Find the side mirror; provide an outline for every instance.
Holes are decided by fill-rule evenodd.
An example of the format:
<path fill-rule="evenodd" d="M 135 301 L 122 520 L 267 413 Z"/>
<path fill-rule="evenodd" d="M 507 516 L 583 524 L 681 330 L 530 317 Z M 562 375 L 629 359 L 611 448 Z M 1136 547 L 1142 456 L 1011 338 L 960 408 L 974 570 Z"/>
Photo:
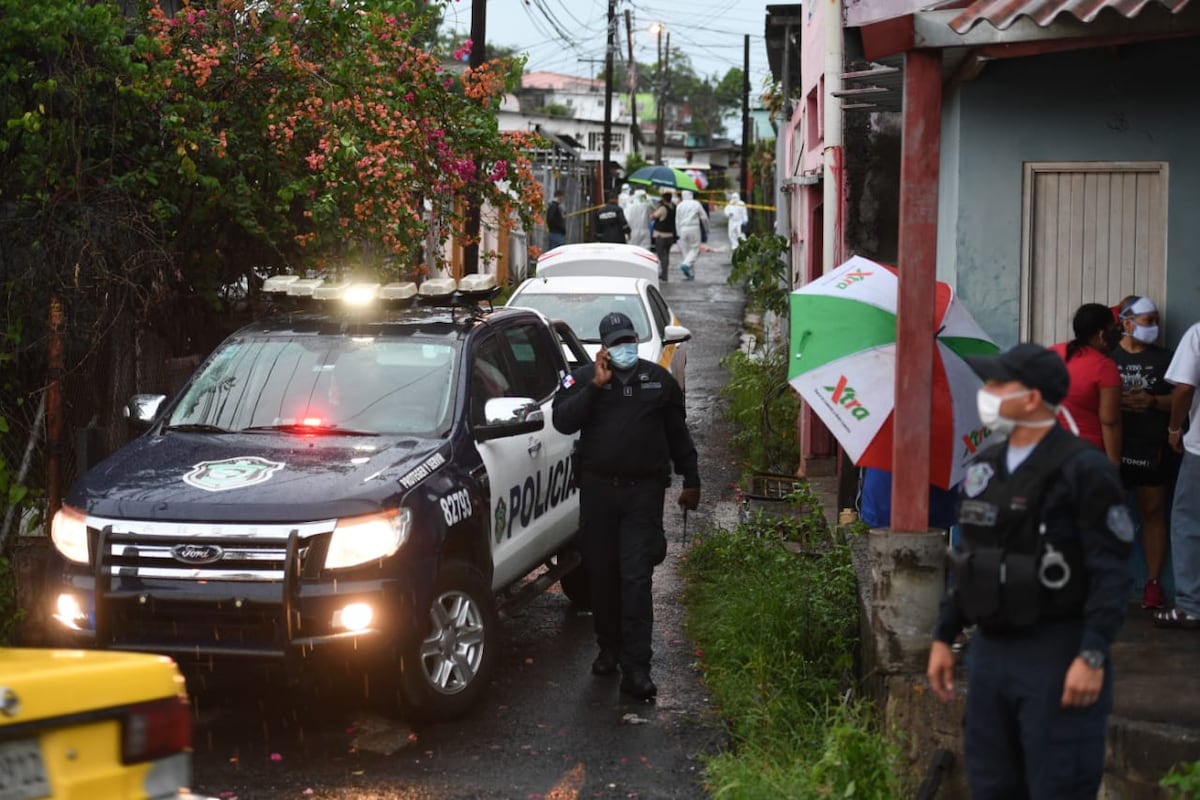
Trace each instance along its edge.
<path fill-rule="evenodd" d="M 692 336 L 689 329 L 685 327 L 676 325 L 667 325 L 664 329 L 664 344 L 679 344 L 690 340 Z"/>
<path fill-rule="evenodd" d="M 538 404 L 532 398 L 505 397 L 488 399 L 484 409 L 485 424 L 475 426 L 475 437 L 478 442 L 542 430 L 545 426 L 544 414 Z"/>
<path fill-rule="evenodd" d="M 124 408 L 124 417 L 133 427 L 139 430 L 147 430 L 157 417 L 167 397 L 159 394 L 138 394 L 132 396 L 127 402 Z"/>

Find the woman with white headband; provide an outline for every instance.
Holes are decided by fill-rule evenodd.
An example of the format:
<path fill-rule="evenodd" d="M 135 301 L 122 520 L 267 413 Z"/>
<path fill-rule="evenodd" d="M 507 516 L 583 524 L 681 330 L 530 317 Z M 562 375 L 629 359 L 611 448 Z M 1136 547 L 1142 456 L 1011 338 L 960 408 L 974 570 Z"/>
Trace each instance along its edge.
<path fill-rule="evenodd" d="M 1130 296 L 1121 303 L 1119 314 L 1122 337 L 1110 355 L 1117 365 L 1122 381 L 1121 408 L 1122 421 L 1121 474 L 1124 485 L 1134 493 L 1142 523 L 1142 545 L 1146 566 L 1146 581 L 1143 592 L 1142 608 L 1160 609 L 1164 604 L 1163 590 L 1159 582 L 1167 546 L 1167 531 L 1165 505 L 1176 462 L 1175 455 L 1166 442 L 1173 386 L 1164 379 L 1173 353 L 1157 344 L 1160 332 L 1158 308 L 1148 297 Z"/>

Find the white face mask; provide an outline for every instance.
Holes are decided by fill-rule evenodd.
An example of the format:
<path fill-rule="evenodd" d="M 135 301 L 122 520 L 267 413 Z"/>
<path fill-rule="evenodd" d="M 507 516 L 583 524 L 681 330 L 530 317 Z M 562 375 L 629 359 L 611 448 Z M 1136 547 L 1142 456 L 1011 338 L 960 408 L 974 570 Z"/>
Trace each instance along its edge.
<path fill-rule="evenodd" d="M 1021 390 L 1002 395 L 996 395 L 981 387 L 977 393 L 977 409 L 981 422 L 995 434 L 1003 436 L 1010 434 L 1017 424 L 1016 420 L 1004 417 L 1001 413 L 1001 406 L 1004 400 L 1021 396 L 1028 393 L 1028 390 Z"/>
<path fill-rule="evenodd" d="M 1135 324 L 1135 328 L 1132 332 L 1128 333 L 1134 339 L 1144 344 L 1153 344 L 1157 340 L 1159 333 L 1159 325 L 1144 326 Z"/>
<path fill-rule="evenodd" d="M 1002 416 L 1001 411 L 1001 405 L 1006 400 L 1024 396 L 1033 390 L 1023 389 L 1001 395 L 996 395 L 982 388 L 977 393 L 977 409 L 981 422 L 994 433 L 1000 436 L 1008 436 L 1019 425 L 1030 427 L 1050 427 L 1057 424 L 1055 419 L 1032 421 L 1020 421 Z"/>

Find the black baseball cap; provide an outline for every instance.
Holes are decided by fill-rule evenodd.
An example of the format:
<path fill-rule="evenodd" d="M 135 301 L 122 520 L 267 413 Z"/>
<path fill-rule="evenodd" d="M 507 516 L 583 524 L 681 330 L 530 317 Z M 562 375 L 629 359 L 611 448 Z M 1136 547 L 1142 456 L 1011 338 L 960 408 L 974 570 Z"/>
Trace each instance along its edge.
<path fill-rule="evenodd" d="M 602 319 L 599 326 L 599 332 L 602 344 L 607 348 L 620 339 L 632 337 L 636 340 L 637 334 L 632 322 L 628 316 L 620 312 L 611 312 Z"/>
<path fill-rule="evenodd" d="M 1058 405 L 1066 396 L 1069 388 L 1070 378 L 1065 364 L 1055 352 L 1033 343 L 1021 343 L 999 354 L 987 356 L 966 356 L 965 360 L 979 377 L 986 381 L 1017 381 L 1029 388 L 1039 390 L 1045 401 L 1051 405 Z"/>

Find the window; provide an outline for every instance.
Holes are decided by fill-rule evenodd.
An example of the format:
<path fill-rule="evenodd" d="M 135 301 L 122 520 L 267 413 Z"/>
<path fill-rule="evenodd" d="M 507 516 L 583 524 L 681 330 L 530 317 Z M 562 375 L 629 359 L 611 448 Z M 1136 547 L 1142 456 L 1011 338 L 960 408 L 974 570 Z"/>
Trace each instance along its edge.
<path fill-rule="evenodd" d="M 650 303 L 660 337 L 665 337 L 665 326 L 671 324 L 672 316 L 664 299 L 656 288 L 652 286 L 647 288 L 647 292 Z"/>
<path fill-rule="evenodd" d="M 553 351 L 547 347 L 546 337 L 541 335 L 541 330 L 530 324 L 511 327 L 505 330 L 504 335 L 508 342 L 513 359 L 519 395 L 544 400 L 553 394 L 558 384 L 559 377 L 554 367 L 556 357 Z"/>
<path fill-rule="evenodd" d="M 471 381 L 471 418 L 474 424 L 482 424 L 485 420 L 485 407 L 488 400 L 499 397 L 513 396 L 513 381 L 510 368 L 504 354 L 504 341 L 498 336 L 491 336 L 478 343 L 472 358 Z"/>
<path fill-rule="evenodd" d="M 602 132 L 588 132 L 588 149 L 593 150 L 602 150 L 604 146 L 604 137 Z M 610 137 L 610 149 L 617 151 L 624 151 L 624 135 L 614 132 Z"/>
<path fill-rule="evenodd" d="M 446 426 L 452 409 L 455 350 L 451 345 L 406 339 L 371 338 L 360 340 L 338 336 L 310 338 L 277 336 L 239 339 L 225 345 L 211 358 L 170 416 L 169 426 L 206 425 L 229 430 L 296 426 L 344 428 L 387 435 L 440 431 Z"/>

